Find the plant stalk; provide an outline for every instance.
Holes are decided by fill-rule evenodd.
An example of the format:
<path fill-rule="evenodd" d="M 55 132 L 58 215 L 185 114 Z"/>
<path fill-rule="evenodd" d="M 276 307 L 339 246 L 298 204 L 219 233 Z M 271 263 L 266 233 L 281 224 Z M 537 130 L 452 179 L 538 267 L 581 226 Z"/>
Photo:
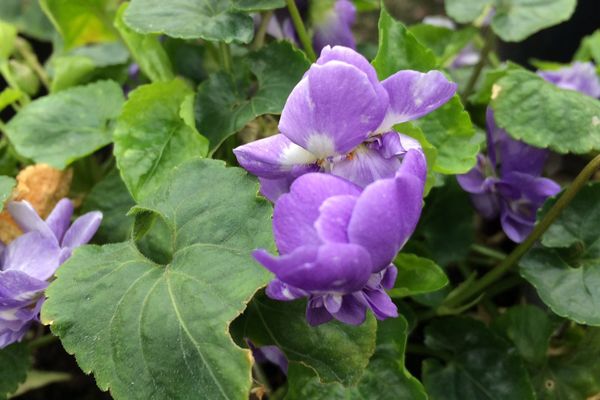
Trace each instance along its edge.
<path fill-rule="evenodd" d="M 232 71 L 232 64 L 233 66 L 231 51 L 229 45 L 223 42 L 219 42 L 219 50 L 221 58 L 221 62 L 224 70 L 229 73 L 233 72 Z"/>
<path fill-rule="evenodd" d="M 294 26 L 299 38 L 301 43 L 311 62 L 316 61 L 316 55 L 309 37 L 295 2 L 295 0 L 286 0 L 287 6 L 293 21 Z"/>
<path fill-rule="evenodd" d="M 467 103 L 466 102 L 473 91 L 480 75 L 484 67 L 488 61 L 488 58 L 494 46 L 495 38 L 493 32 L 489 27 L 487 30 L 484 45 L 481 51 L 480 55 L 480 59 L 476 65 L 463 92 L 461 96 L 463 103 Z"/>
<path fill-rule="evenodd" d="M 261 48 L 264 44 L 265 38 L 267 31 L 269 23 L 274 14 L 272 10 L 271 11 L 265 12 L 261 14 L 261 20 L 254 40 L 251 46 L 252 50 L 257 50 Z"/>
<path fill-rule="evenodd" d="M 27 42 L 19 37 L 18 36 L 15 43 L 15 47 L 24 60 L 32 69 L 37 75 L 44 86 L 48 92 L 50 89 L 50 81 L 48 75 L 40 63 L 37 57 L 31 50 Z"/>
<path fill-rule="evenodd" d="M 448 308 L 454 308 L 474 297 L 500 278 L 532 247 L 570 203 L 587 182 L 600 167 L 600 155 L 598 155 L 587 164 L 578 175 L 569 187 L 560 197 L 540 222 L 535 227 L 529 236 L 510 253 L 497 267 L 493 269 L 458 295 L 448 300 L 442 305 Z"/>

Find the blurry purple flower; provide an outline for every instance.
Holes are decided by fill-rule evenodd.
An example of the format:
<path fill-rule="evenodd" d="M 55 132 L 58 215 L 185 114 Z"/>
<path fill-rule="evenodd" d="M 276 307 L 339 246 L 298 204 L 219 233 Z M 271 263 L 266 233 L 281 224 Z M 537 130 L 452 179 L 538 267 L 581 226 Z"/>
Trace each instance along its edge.
<path fill-rule="evenodd" d="M 475 207 L 484 218 L 491 219 L 499 216 L 502 227 L 507 236 L 515 242 L 521 242 L 529 235 L 535 224 L 536 212 L 548 197 L 555 195 L 560 191 L 560 186 L 552 180 L 540 177 L 548 154 L 546 150 L 533 147 L 513 139 L 502 129 L 496 126 L 492 110 L 488 107 L 487 114 L 487 155 L 478 154 L 477 165 L 466 174 L 458 176 L 458 181 L 464 190 L 470 193 Z"/>
<path fill-rule="evenodd" d="M 245 339 L 248 345 L 252 352 L 252 354 L 256 363 L 263 364 L 268 362 L 273 364 L 277 366 L 286 376 L 288 372 L 288 362 L 287 358 L 283 352 L 278 347 L 273 345 L 258 347 L 255 346 L 253 342 L 248 339 Z"/>
<path fill-rule="evenodd" d="M 564 89 L 575 90 L 595 98 L 600 98 L 600 80 L 598 77 L 595 66 L 590 62 L 576 62 L 571 65 L 554 71 L 537 71 L 538 75 L 559 87 Z"/>
<path fill-rule="evenodd" d="M 272 256 L 265 250 L 256 250 L 253 255 L 262 265 L 275 274 L 275 278 L 267 287 L 267 295 L 273 299 L 287 301 L 308 296 L 306 316 L 310 325 L 319 325 L 334 318 L 348 324 L 361 324 L 365 319 L 367 309 L 371 309 L 378 320 L 397 316 L 397 309 L 385 291 L 393 287 L 397 272 L 392 261 L 414 231 L 422 209 L 422 198 L 426 175 L 426 162 L 422 151 L 412 149 L 407 151 L 403 163 L 394 177 L 375 181 L 364 189 L 342 178 L 320 173 L 305 174 L 294 181 L 290 192 L 281 196 L 275 206 L 272 226 L 280 256 Z"/>
<path fill-rule="evenodd" d="M 88 242 L 96 231 L 101 221 L 102 214 L 98 212 L 91 212 L 80 217 L 70 226 L 70 221 L 73 211 L 73 204 L 67 199 L 62 199 L 44 222 L 28 202 L 10 202 L 7 207 L 11 215 L 25 233 L 6 246 L 0 245 L 0 349 L 22 339 L 32 322 L 38 320 L 41 306 L 44 300 L 42 293 L 56 270 L 70 255 L 73 249 Z"/>
<path fill-rule="evenodd" d="M 333 47 L 325 46 L 319 59 L 311 67 L 289 96 L 282 113 L 279 125 L 279 134 L 238 147 L 234 151 L 240 165 L 261 179 L 261 192 L 272 201 L 289 190 L 289 186 L 295 178 L 309 172 L 325 172 L 345 178 L 358 185 L 364 187 L 378 179 L 394 177 L 402 162 L 400 158 L 412 149 L 420 149 L 419 143 L 415 140 L 392 130 L 394 125 L 416 119 L 433 111 L 448 101 L 456 92 L 456 85 L 448 81 L 440 71 L 424 73 L 409 70 L 401 71 L 380 82 L 373 67 L 363 56 L 349 48 L 339 46 Z"/>
<path fill-rule="evenodd" d="M 318 12 L 309 12 L 309 5 L 307 0 L 295 0 L 300 13 L 305 20 L 310 13 L 312 18 L 313 40 L 314 51 L 319 52 L 327 45 L 335 46 L 338 45 L 355 48 L 356 44 L 351 28 L 355 21 L 356 15 L 356 9 L 353 3 L 349 0 L 336 0 L 329 5 L 325 3 L 313 7 L 318 7 Z M 298 45 L 298 38 L 290 15 L 287 9 L 279 9 L 269 22 L 267 33 L 277 39 L 288 39 Z"/>

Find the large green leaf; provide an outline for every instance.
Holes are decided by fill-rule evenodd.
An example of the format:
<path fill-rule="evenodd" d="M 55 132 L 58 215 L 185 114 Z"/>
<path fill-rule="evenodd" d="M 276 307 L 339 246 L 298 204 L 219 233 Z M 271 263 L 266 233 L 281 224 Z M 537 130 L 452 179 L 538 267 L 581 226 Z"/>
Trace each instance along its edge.
<path fill-rule="evenodd" d="M 168 81 L 174 79 L 171 63 L 166 52 L 163 48 L 156 35 L 145 35 L 139 34 L 130 29 L 123 21 L 123 14 L 128 7 L 127 3 L 123 3 L 120 7 L 115 18 L 115 26 L 118 30 L 121 36 L 129 48 L 133 57 L 143 73 L 153 82 L 160 81 Z"/>
<path fill-rule="evenodd" d="M 496 98 L 491 102 L 495 113 L 495 122 L 513 137 L 537 147 L 550 148 L 560 153 L 587 153 L 591 151 L 600 149 L 600 101 L 573 90 L 561 89 L 546 81 L 534 74 L 523 70 L 507 71 L 507 75 L 497 82 Z"/>
<path fill-rule="evenodd" d="M 127 216 L 128 212 L 135 204 L 127 188 L 123 182 L 117 169 L 113 169 L 107 176 L 95 185 L 86 197 L 82 205 L 81 213 L 97 210 L 103 212 L 103 217 L 101 225 L 94 237 L 94 241 L 101 243 L 114 243 L 127 240 L 131 236 L 134 220 L 133 216 Z"/>
<path fill-rule="evenodd" d="M 377 347 L 361 379 L 356 386 L 346 388 L 337 383 L 327 384 L 321 383 L 311 370 L 296 363 L 290 365 L 288 376 L 289 387 L 286 400 L 294 400 L 312 399 L 317 400 L 368 400 L 372 399 L 383 400 L 424 400 L 428 398 L 420 382 L 409 374 L 404 365 L 404 354 L 408 330 L 408 325 L 405 319 L 401 316 L 395 319 L 390 319 L 379 323 L 377 335 Z"/>
<path fill-rule="evenodd" d="M 545 363 L 549 346 L 550 338 L 554 330 L 554 325 L 546 313 L 539 308 L 531 305 L 520 305 L 511 308 L 497 318 L 493 323 L 494 330 L 514 344 L 518 352 L 524 360 L 535 368 L 538 368 Z"/>
<path fill-rule="evenodd" d="M 502 40 L 510 42 L 518 42 L 543 29 L 552 26 L 569 19 L 575 10 L 576 0 L 548 0 L 544 1 L 534 0 L 447 0 L 445 4 L 447 14 L 458 22 L 465 23 L 476 21 L 480 24 L 487 13 L 493 8 L 495 12 L 492 18 L 491 26 L 493 30 Z"/>
<path fill-rule="evenodd" d="M 443 174 L 455 174 L 466 173 L 475 165 L 480 146 L 481 138 L 475 135 L 475 131 L 468 113 L 464 108 L 459 98 L 456 94 L 449 102 L 433 112 L 412 122 L 421 128 L 427 139 L 438 151 L 433 170 Z"/>
<path fill-rule="evenodd" d="M 6 128 L 8 136 L 18 153 L 41 163 L 47 163 L 57 168 L 63 169 L 73 161 L 89 154 L 111 142 L 114 119 L 119 115 L 124 99 L 121 87 L 113 81 L 103 81 L 66 90 L 37 99 L 24 108 L 8 123 Z"/>
<path fill-rule="evenodd" d="M 417 256 L 413 254 L 399 253 L 394 262 L 398 270 L 398 276 L 394 287 L 390 292 L 391 297 L 404 297 L 436 291 L 444 287 L 448 284 L 448 279 L 442 269 L 433 261 L 429 259 Z"/>
<path fill-rule="evenodd" d="M 30 352 L 25 344 L 16 343 L 0 350 L 0 399 L 6 399 L 8 394 L 15 392 L 19 384 L 25 380 L 31 364 L 30 356 Z"/>
<path fill-rule="evenodd" d="M 520 274 L 533 285 L 544 302 L 558 315 L 586 324 L 600 326 L 600 254 L 600 226 L 596 223 L 600 217 L 600 184 L 596 183 L 584 187 L 543 236 L 541 245 L 530 250 L 520 262 Z M 557 199 L 549 199 L 540 213 L 540 219 L 555 202 Z"/>
<path fill-rule="evenodd" d="M 351 326 L 335 321 L 311 328 L 305 320 L 306 301 L 282 302 L 271 300 L 261 295 L 254 299 L 243 316 L 232 325 L 232 331 L 252 340 L 256 346 L 277 345 L 284 352 L 290 361 L 301 363 L 312 368 L 324 382 L 339 382 L 345 385 L 355 384 L 360 378 L 375 348 L 376 332 L 376 320 L 370 315 L 366 322 L 359 326 Z"/>
<path fill-rule="evenodd" d="M 396 20 L 382 7 L 379 20 L 379 46 L 377 54 L 372 64 L 375 68 L 380 79 L 384 79 L 403 69 L 411 69 L 426 72 L 435 68 L 438 66 L 436 55 L 429 49 L 422 45 L 408 29 L 400 22 Z"/>
<path fill-rule="evenodd" d="M 193 93 L 182 80 L 174 80 L 170 82 L 158 82 L 142 86 L 131 92 L 121 114 L 118 119 L 114 135 L 115 146 L 114 153 L 124 181 L 134 198 L 139 199 L 146 186 L 154 179 L 159 179 L 169 173 L 172 168 L 189 159 L 198 157 L 206 154 L 206 140 L 184 121 L 180 115 L 181 107 L 186 97 Z"/>
<path fill-rule="evenodd" d="M 432 350 L 450 353 L 450 357 L 444 365 L 436 360 L 426 360 L 424 367 L 424 382 L 431 399 L 458 400 L 478 400 L 489 399 L 498 400 L 513 399 L 526 400 L 535 398 L 534 391 L 525 367 L 519 357 L 510 351 L 510 344 L 494 334 L 480 322 L 471 319 L 458 317 L 445 317 L 431 323 L 426 329 L 426 343 Z"/>
<path fill-rule="evenodd" d="M 13 25 L 22 33 L 40 40 L 51 40 L 53 36 L 54 30 L 52 24 L 44 14 L 38 1 L 8 0 L 2 0 L 0 3 L 0 19 Z"/>
<path fill-rule="evenodd" d="M 223 73 L 214 74 L 206 81 L 200 85 L 196 102 L 196 117 L 198 129 L 210 140 L 210 152 L 214 151 L 227 137 L 244 127 L 250 121 L 263 114 L 277 114 L 281 113 L 287 97 L 309 67 L 309 63 L 303 53 L 295 49 L 289 42 L 276 42 L 248 56 L 249 67 L 256 79 L 256 85 L 243 78 L 240 83 L 230 75 Z"/>
<path fill-rule="evenodd" d="M 162 0 L 132 0 L 130 5 L 124 15 L 124 22 L 137 32 L 146 34 L 153 33 L 158 34 L 162 33 L 172 37 L 187 39 L 195 39 L 199 38 L 214 41 L 249 43 L 253 37 L 254 27 L 253 19 L 249 15 L 235 9 L 236 0 L 173 0 L 166 2 Z M 249 5 L 254 2 L 246 1 Z"/>
<path fill-rule="evenodd" d="M 16 180 L 14 178 L 6 176 L 0 176 L 0 212 L 3 208 L 5 203 L 10 196 L 16 184 Z"/>
<path fill-rule="evenodd" d="M 165 265 L 155 263 L 140 253 L 132 242 L 80 248 L 58 271 L 56 279 L 45 292 L 48 297 L 42 311 L 42 319 L 59 336 L 66 350 L 75 355 L 83 372 L 93 372 L 100 389 L 109 390 L 115 399 L 157 399 L 172 398 L 247 399 L 251 383 L 250 353 L 237 347 L 228 334 L 228 324 L 241 313 L 254 293 L 268 281 L 269 273 L 254 262 L 250 254 L 257 247 L 273 247 L 270 219 L 272 209 L 268 202 L 257 197 L 258 184 L 239 168 L 226 168 L 223 162 L 211 160 L 192 160 L 175 169 L 136 210 L 142 220 L 151 214 L 164 221 L 170 233 L 170 262 Z"/>
<path fill-rule="evenodd" d="M 115 0 L 89 0 L 83 1 L 61 0 L 40 0 L 40 4 L 56 28 L 61 34 L 64 40 L 64 45 L 65 49 L 70 49 L 77 46 L 86 44 L 108 42 L 117 40 L 118 36 L 112 27 L 112 21 L 118 2 Z"/>

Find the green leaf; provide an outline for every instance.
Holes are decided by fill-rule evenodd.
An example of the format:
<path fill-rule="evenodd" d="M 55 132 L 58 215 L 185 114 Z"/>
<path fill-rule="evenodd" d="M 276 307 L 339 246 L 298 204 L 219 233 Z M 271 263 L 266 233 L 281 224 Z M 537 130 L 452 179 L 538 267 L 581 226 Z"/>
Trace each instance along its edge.
<path fill-rule="evenodd" d="M 434 261 L 411 254 L 399 253 L 394 262 L 398 270 L 398 276 L 394 288 L 388 293 L 393 297 L 406 297 L 436 291 L 444 287 L 448 284 L 448 279 L 443 271 Z"/>
<path fill-rule="evenodd" d="M 6 126 L 8 136 L 18 153 L 39 163 L 47 163 L 62 170 L 72 162 L 93 152 L 111 142 L 113 121 L 119 115 L 124 98 L 121 87 L 113 81 L 101 81 L 88 85 L 69 89 L 37 99 L 21 110 Z"/>
<path fill-rule="evenodd" d="M 103 213 L 102 225 L 94 236 L 95 241 L 101 243 L 115 243 L 127 240 L 131 235 L 134 219 L 132 216 L 127 216 L 128 212 L 135 204 L 127 188 L 120 177 L 118 170 L 113 169 L 107 176 L 95 185 L 85 199 L 82 206 L 81 213 L 97 210 Z"/>
<path fill-rule="evenodd" d="M 300 80 L 310 65 L 303 53 L 296 49 L 289 43 L 284 41 L 274 43 L 248 56 L 249 67 L 257 82 L 254 84 L 244 79 L 240 82 L 236 81 L 233 76 L 223 73 L 216 73 L 200 85 L 196 102 L 196 119 L 198 128 L 209 140 L 211 154 L 228 137 L 242 128 L 249 122 L 262 114 L 277 114 L 281 113 L 286 100 L 293 88 Z"/>
<path fill-rule="evenodd" d="M 434 166 L 436 162 L 438 153 L 437 148 L 430 143 L 421 129 L 410 121 L 394 126 L 394 130 L 418 140 L 426 157 L 427 163 L 427 175 L 424 196 L 427 196 L 432 187 L 434 186 L 437 179 L 434 170 Z"/>
<path fill-rule="evenodd" d="M 531 249 L 520 262 L 520 274 L 535 287 L 542 300 L 557 314 L 584 324 L 600 326 L 600 287 L 597 283 L 600 278 L 600 228 L 596 222 L 600 216 L 600 183 L 586 185 L 555 221 L 542 238 L 542 245 Z M 547 201 L 539 215 L 538 221 L 556 201 L 556 197 Z"/>
<path fill-rule="evenodd" d="M 30 353 L 26 345 L 22 343 L 16 343 L 2 349 L 0 349 L 0 378 L 0 399 L 6 399 L 8 394 L 15 392 L 19 384 L 25 380 L 29 369 L 31 365 Z"/>
<path fill-rule="evenodd" d="M 376 330 L 376 320 L 370 315 L 366 322 L 359 326 L 353 326 L 334 321 L 315 327 L 308 326 L 305 315 L 306 301 L 283 302 L 271 300 L 263 295 L 255 297 L 242 317 L 234 322 L 231 330 L 240 332 L 242 336 L 250 339 L 256 346 L 277 345 L 286 355 L 290 361 L 301 363 L 313 369 L 323 382 L 339 382 L 345 386 L 354 384 L 359 380 L 375 348 Z"/>
<path fill-rule="evenodd" d="M 568 345 L 557 350 L 558 354 L 550 355 L 543 368 L 537 370 L 533 378 L 539 400 L 574 400 L 585 399 L 594 400 L 600 393 L 600 364 L 598 360 L 600 356 L 600 330 L 588 328 L 585 332 L 578 332 L 575 345 Z"/>
<path fill-rule="evenodd" d="M 474 400 L 491 399 L 495 400 L 516 399 L 522 400 L 535 399 L 534 391 L 526 370 L 518 356 L 510 352 L 509 344 L 494 334 L 479 321 L 460 317 L 445 317 L 432 322 L 425 331 L 427 346 L 434 350 L 449 353 L 449 358 L 444 365 L 435 359 L 426 360 L 424 366 L 424 383 L 431 400 Z"/>
<path fill-rule="evenodd" d="M 246 304 L 257 290 L 269 281 L 269 273 L 252 260 L 251 253 L 254 248 L 272 248 L 271 220 L 272 208 L 268 202 L 257 197 L 258 183 L 239 168 L 226 168 L 223 162 L 212 160 L 192 160 L 172 170 L 170 176 L 155 187 L 155 191 L 137 207 L 136 214 L 154 215 L 164 221 L 170 232 L 171 261 L 167 265 L 156 264 L 141 254 L 131 242 L 101 246 L 85 246 L 76 250 L 73 256 L 61 267 L 46 293 L 48 298 L 42 310 L 42 319 L 60 338 L 65 349 L 76 356 L 79 365 L 85 373 L 93 372 L 98 386 L 103 390 L 109 390 L 114 399 L 157 399 L 172 398 L 247 399 L 251 384 L 251 367 L 249 351 L 238 348 L 227 333 L 229 323 L 244 310 Z"/>
<path fill-rule="evenodd" d="M 490 7 L 494 5 L 495 0 L 447 0 L 444 2 L 445 6 L 445 10 L 448 16 L 460 23 L 470 23 L 482 17 L 486 11 L 489 11 Z"/>
<path fill-rule="evenodd" d="M 474 241 L 475 227 L 475 214 L 473 208 L 467 206 L 470 200 L 468 195 L 457 183 L 455 179 L 449 179 L 444 186 L 435 188 L 426 199 L 425 207 L 413 238 L 422 238 L 427 250 L 427 255 L 440 265 L 444 267 L 451 263 L 461 261 L 468 255 L 471 245 Z"/>
<path fill-rule="evenodd" d="M 471 42 L 477 33 L 477 30 L 472 27 L 467 27 L 459 30 L 455 30 L 444 27 L 425 24 L 419 24 L 410 26 L 409 31 L 415 36 L 418 41 L 433 51 L 438 59 L 438 64 L 445 66 L 451 63 L 454 58 Z"/>
<path fill-rule="evenodd" d="M 143 34 L 165 34 L 172 37 L 187 39 L 202 39 L 214 41 L 249 43 L 252 39 L 254 31 L 253 19 L 247 14 L 235 10 L 236 1 L 232 0 L 172 0 L 168 2 L 161 0 L 132 0 L 124 15 L 124 21 L 133 30 Z"/>
<path fill-rule="evenodd" d="M 12 53 L 14 49 L 15 40 L 17 35 L 17 29 L 13 25 L 0 21 L 0 62 L 5 62 L 9 58 Z"/>
<path fill-rule="evenodd" d="M 421 44 L 415 37 L 401 22 L 397 21 L 382 6 L 378 25 L 379 29 L 379 46 L 377 54 L 372 64 L 375 68 L 380 79 L 384 79 L 401 70 L 410 69 L 425 72 L 434 69 L 438 66 L 437 58 L 433 52 Z"/>
<path fill-rule="evenodd" d="M 324 400 L 359 400 L 368 399 L 389 400 L 426 400 L 427 396 L 422 385 L 418 380 L 411 376 L 404 366 L 404 353 L 408 331 L 408 325 L 405 319 L 401 316 L 395 319 L 389 319 L 379 323 L 377 335 L 377 347 L 361 379 L 356 386 L 346 388 L 337 383 L 326 384 L 319 382 L 313 371 L 297 363 L 290 363 L 288 378 L 289 385 L 286 400 L 299 400 L 303 399 Z"/>
<path fill-rule="evenodd" d="M 511 308 L 501 315 L 494 321 L 492 326 L 494 331 L 507 339 L 514 344 L 521 357 L 529 364 L 535 367 L 539 367 L 545 364 L 550 338 L 554 330 L 554 325 L 546 313 L 539 308 L 531 305 L 520 305 Z"/>
<path fill-rule="evenodd" d="M 114 23 L 121 36 L 130 50 L 133 57 L 143 73 L 153 82 L 160 81 L 168 81 L 174 79 L 171 63 L 166 53 L 156 35 L 142 35 L 135 32 L 128 27 L 123 21 L 123 14 L 128 7 L 128 3 L 123 3 L 117 12 Z"/>
<path fill-rule="evenodd" d="M 51 92 L 54 93 L 73 87 L 90 80 L 96 69 L 94 62 L 90 58 L 83 56 L 58 56 L 51 59 L 51 64 L 53 68 L 53 76 L 51 84 Z"/>
<path fill-rule="evenodd" d="M 491 9 L 495 10 L 491 23 L 492 30 L 503 40 L 509 42 L 518 42 L 545 28 L 558 24 L 569 19 L 575 10 L 576 0 L 549 0 L 541 2 L 537 0 L 447 0 L 445 4 L 447 14 L 460 23 L 468 23 L 477 20 L 476 25 L 480 24 Z"/>
<path fill-rule="evenodd" d="M 89 0 L 83 1 L 61 0 L 40 0 L 40 5 L 61 35 L 64 40 L 64 45 L 65 49 L 70 49 L 77 46 L 86 44 L 116 41 L 118 37 L 111 24 L 118 1 L 112 0 Z"/>
<path fill-rule="evenodd" d="M 579 47 L 574 57 L 574 60 L 583 61 L 588 61 L 593 60 L 597 65 L 600 64 L 600 29 L 594 32 L 594 33 L 583 38 Z"/>
<path fill-rule="evenodd" d="M 182 80 L 174 80 L 170 82 L 157 82 L 139 87 L 130 94 L 118 119 L 114 134 L 115 147 L 114 152 L 123 179 L 134 199 L 141 199 L 146 186 L 154 180 L 160 180 L 176 166 L 190 159 L 199 157 L 206 154 L 206 141 L 180 117 L 180 110 L 184 99 L 192 92 Z"/>
<path fill-rule="evenodd" d="M 549 148 L 560 153 L 574 153 L 581 154 L 600 149 L 600 101 L 573 90 L 561 89 L 530 72 L 520 70 L 507 72 L 506 76 L 497 82 L 497 95 L 491 104 L 495 112 L 496 123 L 513 137 L 539 148 Z"/>
<path fill-rule="evenodd" d="M 5 203 L 11 195 L 13 190 L 16 185 L 16 181 L 14 178 L 6 176 L 0 176 L 0 212 L 3 208 Z"/>
<path fill-rule="evenodd" d="M 537 0 L 497 0 L 496 12 L 492 19 L 491 27 L 496 34 L 503 40 L 507 42 L 518 42 L 523 40 L 535 33 L 543 29 L 556 25 L 569 19 L 575 10 L 577 0 L 548 0 L 541 2 Z"/>
<path fill-rule="evenodd" d="M 247 11 L 255 11 L 268 10 L 273 9 L 282 8 L 286 6 L 285 0 L 234 0 L 234 7 L 236 10 Z"/>
<path fill-rule="evenodd" d="M 23 93 L 16 89 L 11 88 L 7 86 L 0 94 L 0 112 L 9 105 L 13 104 L 13 103 L 22 98 Z"/>
<path fill-rule="evenodd" d="M 508 71 L 517 70 L 524 70 L 519 66 L 511 62 L 507 62 L 496 68 L 492 69 L 486 69 L 483 73 L 480 85 L 477 89 L 469 98 L 469 102 L 479 105 L 486 105 L 491 102 L 494 86 L 497 81 L 504 77 Z"/>
<path fill-rule="evenodd" d="M 443 174 L 459 174 L 468 172 L 476 163 L 476 157 L 479 151 L 481 139 L 475 133 L 469 114 L 463 107 L 459 97 L 455 95 L 450 101 L 438 109 L 412 122 L 414 124 L 421 128 L 427 139 L 438 151 L 433 170 Z"/>
<path fill-rule="evenodd" d="M 42 41 L 49 41 L 52 39 L 54 32 L 53 26 L 43 12 L 38 1 L 8 0 L 2 0 L 0 3 L 0 19 L 13 25 L 22 33 Z"/>

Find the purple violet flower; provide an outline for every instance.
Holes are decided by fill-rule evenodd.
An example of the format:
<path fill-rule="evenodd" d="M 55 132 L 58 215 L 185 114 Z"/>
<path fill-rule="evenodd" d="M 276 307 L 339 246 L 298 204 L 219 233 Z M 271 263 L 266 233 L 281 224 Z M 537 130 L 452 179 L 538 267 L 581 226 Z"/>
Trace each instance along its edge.
<path fill-rule="evenodd" d="M 289 193 L 282 195 L 275 205 L 273 223 L 275 240 L 280 256 L 273 256 L 263 249 L 254 251 L 254 258 L 276 275 L 265 291 L 273 299 L 285 301 L 308 297 L 306 315 L 308 323 L 313 326 L 327 322 L 334 318 L 348 324 L 361 324 L 365 319 L 367 309 L 371 309 L 378 320 L 397 316 L 397 308 L 384 290 L 393 287 L 398 272 L 392 262 L 414 230 L 422 210 L 422 198 L 426 176 L 426 160 L 421 150 L 409 149 L 394 177 L 375 180 L 364 189 L 345 179 L 323 173 L 308 173 L 295 180 Z"/>
<path fill-rule="evenodd" d="M 44 300 L 43 291 L 48 285 L 48 281 L 60 265 L 69 258 L 73 249 L 89 241 L 99 226 L 103 215 L 99 212 L 91 212 L 80 217 L 70 226 L 70 221 L 74 207 L 69 199 L 62 199 L 44 222 L 27 201 L 9 203 L 7 207 L 11 215 L 25 233 L 7 245 L 0 246 L 0 349 L 23 338 L 33 321 L 39 321 L 39 312 Z"/>
<path fill-rule="evenodd" d="M 246 339 L 247 344 L 252 352 L 255 362 L 260 364 L 269 363 L 276 365 L 286 376 L 288 372 L 288 360 L 284 353 L 275 345 L 271 345 L 256 347 L 253 342 L 248 339 Z"/>
<path fill-rule="evenodd" d="M 327 44 L 332 46 L 339 45 L 354 48 L 357 46 L 351 29 L 356 19 L 356 9 L 353 3 L 349 0 L 336 0 L 327 4 L 325 3 L 316 5 L 320 9 L 315 13 L 311 13 L 313 34 L 313 46 L 315 51 L 320 52 Z M 277 39 L 287 39 L 292 41 L 293 43 L 298 44 L 298 38 L 290 15 L 287 9 L 279 9 L 269 22 L 267 29 L 267 33 L 271 36 Z M 305 19 L 309 12 L 309 3 L 305 0 L 295 0 L 300 13 Z"/>
<path fill-rule="evenodd" d="M 279 134 L 238 147 L 234 151 L 240 165 L 261 179 L 261 193 L 274 202 L 282 194 L 287 192 L 294 179 L 308 172 L 325 172 L 345 178 L 363 188 L 378 179 L 393 178 L 401 165 L 401 158 L 412 149 L 421 149 L 418 141 L 392 130 L 394 125 L 416 119 L 433 111 L 448 101 L 456 92 L 456 84 L 449 82 L 440 71 L 424 73 L 409 70 L 401 71 L 380 82 L 374 69 L 364 57 L 350 48 L 325 46 L 319 57 L 292 91 L 284 107 L 279 124 Z"/>
<path fill-rule="evenodd" d="M 537 71 L 538 75 L 559 87 L 564 89 L 575 90 L 595 98 L 600 98 L 600 82 L 594 64 L 590 62 L 575 62 L 572 65 L 552 71 Z"/>
<path fill-rule="evenodd" d="M 491 219 L 500 216 L 500 220 L 503 230 L 510 239 L 518 243 L 523 241 L 532 230 L 535 224 L 536 212 L 548 197 L 555 195 L 560 191 L 560 186 L 555 182 L 549 179 L 540 177 L 548 154 L 546 150 L 533 147 L 512 138 L 502 129 L 496 126 L 492 110 L 488 107 L 487 114 L 487 155 L 479 154 L 476 166 L 466 174 L 457 176 L 458 182 L 464 190 L 470 193 L 474 206 L 484 218 Z"/>

